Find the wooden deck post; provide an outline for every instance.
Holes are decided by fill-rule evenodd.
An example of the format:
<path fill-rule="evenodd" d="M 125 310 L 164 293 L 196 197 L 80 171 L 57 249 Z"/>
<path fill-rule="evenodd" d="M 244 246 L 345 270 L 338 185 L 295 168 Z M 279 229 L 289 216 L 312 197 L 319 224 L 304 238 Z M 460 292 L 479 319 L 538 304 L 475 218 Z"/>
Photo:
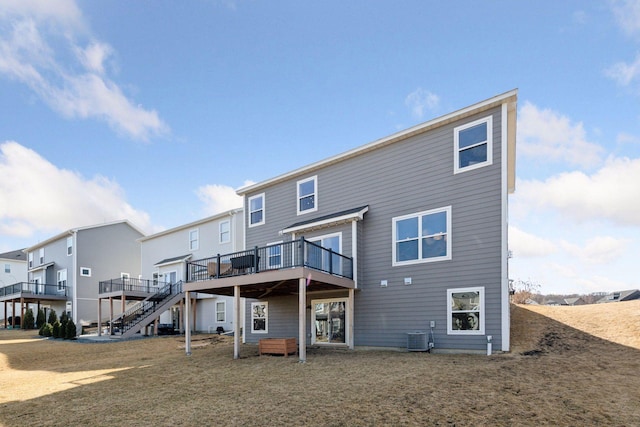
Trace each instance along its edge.
<path fill-rule="evenodd" d="M 191 297 L 190 292 L 186 290 L 185 295 L 185 309 L 184 313 L 185 321 L 184 320 L 185 326 L 185 351 L 187 356 L 191 356 L 191 325 L 189 319 L 190 315 Z"/>
<path fill-rule="evenodd" d="M 307 279 L 303 277 L 304 278 L 299 278 L 299 336 L 298 340 L 299 348 L 298 352 L 299 354 L 299 362 L 304 363 L 306 360 L 306 285 Z"/>
<path fill-rule="evenodd" d="M 240 285 L 235 285 L 234 288 L 234 359 L 240 359 L 240 339 L 241 331 L 240 333 L 241 325 L 241 318 L 240 289 Z"/>

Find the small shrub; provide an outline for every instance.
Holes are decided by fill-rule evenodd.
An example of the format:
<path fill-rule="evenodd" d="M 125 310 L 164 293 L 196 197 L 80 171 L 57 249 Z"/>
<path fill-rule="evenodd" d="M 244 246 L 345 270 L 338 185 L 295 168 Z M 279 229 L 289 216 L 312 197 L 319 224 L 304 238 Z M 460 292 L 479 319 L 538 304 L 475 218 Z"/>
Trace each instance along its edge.
<path fill-rule="evenodd" d="M 47 323 L 48 323 L 51 325 L 55 324 L 58 320 L 57 315 L 54 309 L 51 309 L 51 310 L 48 317 Z"/>
<path fill-rule="evenodd" d="M 53 334 L 53 328 L 51 324 L 47 323 L 46 323 L 42 325 L 42 326 L 39 330 L 39 335 L 42 336 L 47 337 L 51 337 Z"/>
<path fill-rule="evenodd" d="M 36 327 L 37 329 L 41 329 L 44 324 L 46 323 L 45 314 L 43 309 L 39 309 L 38 312 L 36 319 Z"/>
<path fill-rule="evenodd" d="M 76 326 L 72 319 L 68 319 L 66 323 L 66 328 L 64 338 L 67 339 L 75 339 L 77 334 Z"/>
<path fill-rule="evenodd" d="M 34 324 L 35 320 L 34 317 L 33 312 L 30 308 L 26 310 L 24 314 L 24 318 L 22 324 L 22 329 L 34 329 Z"/>
<path fill-rule="evenodd" d="M 61 326 L 60 322 L 56 320 L 54 324 L 52 326 L 52 336 L 55 338 L 61 338 L 60 331 L 61 333 Z"/>

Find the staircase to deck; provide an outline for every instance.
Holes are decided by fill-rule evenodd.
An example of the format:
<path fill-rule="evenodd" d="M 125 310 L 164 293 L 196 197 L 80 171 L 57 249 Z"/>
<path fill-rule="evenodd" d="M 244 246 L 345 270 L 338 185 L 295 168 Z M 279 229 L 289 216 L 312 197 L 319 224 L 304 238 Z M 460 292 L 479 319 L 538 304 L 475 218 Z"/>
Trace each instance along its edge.
<path fill-rule="evenodd" d="M 113 325 L 117 328 L 118 332 L 113 332 L 111 337 L 116 338 L 125 339 L 131 337 L 156 320 L 161 314 L 180 301 L 184 296 L 182 289 L 182 281 L 174 284 L 168 284 L 161 288 L 156 293 L 137 303 L 113 320 Z"/>

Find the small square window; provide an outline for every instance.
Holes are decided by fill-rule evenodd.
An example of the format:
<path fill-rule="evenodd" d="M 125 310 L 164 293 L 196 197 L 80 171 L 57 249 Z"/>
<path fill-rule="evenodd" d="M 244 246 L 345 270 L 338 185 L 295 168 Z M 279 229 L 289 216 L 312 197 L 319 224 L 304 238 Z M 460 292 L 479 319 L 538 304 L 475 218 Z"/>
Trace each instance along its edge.
<path fill-rule="evenodd" d="M 249 210 L 248 214 L 249 216 L 249 227 L 265 224 L 265 197 L 264 193 L 258 195 L 250 197 L 248 200 Z"/>
<path fill-rule="evenodd" d="M 492 136 L 492 116 L 491 116 L 454 128 L 454 156 L 455 160 L 454 169 L 454 173 L 463 172 L 492 164 L 493 151 Z"/>
<path fill-rule="evenodd" d="M 297 214 L 299 215 L 305 213 L 312 212 L 317 210 L 317 176 L 315 176 L 310 178 L 303 180 L 297 182 Z"/>
<path fill-rule="evenodd" d="M 91 277 L 92 273 L 91 268 L 83 267 L 81 267 L 80 270 L 80 275 L 86 277 Z"/>

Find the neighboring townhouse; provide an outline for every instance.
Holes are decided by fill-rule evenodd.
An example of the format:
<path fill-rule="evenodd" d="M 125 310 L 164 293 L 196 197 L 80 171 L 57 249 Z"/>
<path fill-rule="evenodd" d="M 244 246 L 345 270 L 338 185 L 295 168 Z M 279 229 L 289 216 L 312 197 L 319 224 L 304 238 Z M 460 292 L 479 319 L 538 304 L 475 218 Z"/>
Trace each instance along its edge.
<path fill-rule="evenodd" d="M 189 274 L 184 290 L 234 296 L 235 307 L 241 307 L 240 298 L 248 298 L 246 306 L 247 323 L 243 331 L 245 342 L 257 342 L 271 338 L 297 337 L 300 360 L 306 360 L 306 345 L 390 347 L 414 350 L 461 351 L 509 350 L 509 293 L 507 227 L 508 196 L 515 188 L 516 89 L 346 152 L 239 190 L 238 194 L 244 197 L 245 250 L 187 263 L 210 269 L 206 274 Z M 239 331 L 237 322 L 233 357 L 239 357 Z M 186 351 L 190 352 L 190 338 L 188 334 Z"/>
<path fill-rule="evenodd" d="M 24 250 L 27 257 L 28 283 L 11 297 L 12 304 L 18 304 L 22 313 L 30 306 L 36 315 L 38 308 L 54 309 L 59 316 L 64 311 L 68 312 L 79 330 L 83 326 L 98 323 L 98 280 L 114 277 L 137 277 L 140 273 L 140 244 L 137 240 L 145 234 L 126 220 L 70 229 Z"/>
<path fill-rule="evenodd" d="M 15 250 L 0 254 L 0 301 L 5 301 L 0 306 L 0 319 L 4 326 L 5 313 L 10 313 L 9 316 L 12 315 L 11 310 L 7 311 L 7 296 L 13 294 L 14 289 L 27 281 L 27 267 L 26 256 L 23 250 Z"/>
<path fill-rule="evenodd" d="M 640 299 L 640 290 L 636 289 L 629 290 L 611 292 L 596 302 L 599 303 L 605 303 L 616 302 L 629 301 L 633 300 Z"/>
<path fill-rule="evenodd" d="M 243 249 L 244 239 L 242 209 L 235 209 L 141 238 L 141 270 L 143 278 L 150 278 L 155 282 L 176 283 L 187 279 L 186 261 L 210 257 L 223 253 L 230 253 Z M 195 305 L 191 317 L 192 330 L 206 332 L 214 332 L 221 328 L 225 331 L 233 330 L 233 306 L 231 298 L 212 294 L 191 294 Z M 182 304 L 174 306 L 160 316 L 160 324 L 168 324 L 180 331 L 184 330 Z"/>

